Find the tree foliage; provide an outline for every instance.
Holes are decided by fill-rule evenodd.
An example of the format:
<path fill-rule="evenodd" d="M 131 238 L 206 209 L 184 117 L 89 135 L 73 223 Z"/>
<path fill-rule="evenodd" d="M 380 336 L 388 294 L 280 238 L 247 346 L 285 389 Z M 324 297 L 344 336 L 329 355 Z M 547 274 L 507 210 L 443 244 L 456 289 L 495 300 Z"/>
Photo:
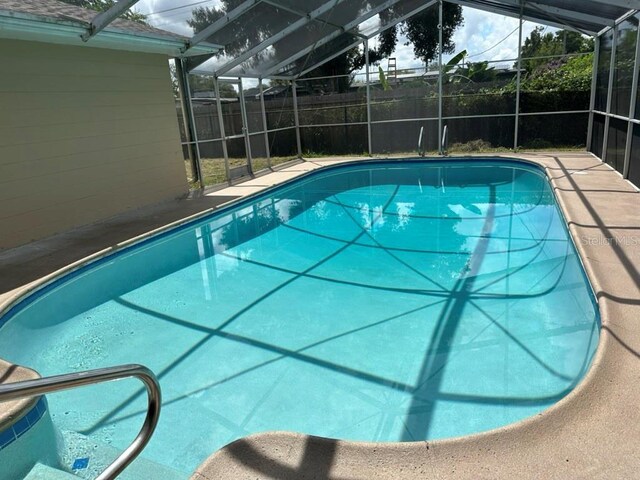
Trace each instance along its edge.
<path fill-rule="evenodd" d="M 101 12 L 107 10 L 117 3 L 116 0 L 60 0 L 65 3 Z M 136 11 L 129 9 L 122 16 L 122 18 L 140 23 L 146 24 L 146 16 Z"/>
<path fill-rule="evenodd" d="M 535 72 L 525 79 L 522 85 L 523 91 L 550 91 L 565 92 L 590 91 L 592 77 L 593 53 L 575 57 L 571 57 L 567 60 L 556 60 L 548 63 L 546 66 L 538 68 Z"/>
<path fill-rule="evenodd" d="M 537 26 L 524 41 L 521 50 L 522 58 L 522 67 L 529 73 L 533 72 L 536 68 L 545 65 L 549 62 L 550 58 L 531 58 L 534 57 L 545 57 L 576 53 L 585 53 L 593 51 L 594 46 L 593 39 L 582 35 L 579 33 L 565 30 L 561 30 L 554 33 L 548 33 L 544 34 L 544 27 Z"/>
<path fill-rule="evenodd" d="M 197 75 L 191 74 L 189 76 L 189 85 L 192 93 L 203 92 L 214 92 L 215 90 L 214 80 L 212 76 Z M 219 89 L 221 98 L 234 98 L 238 97 L 238 94 L 231 84 L 223 82 L 219 82 Z"/>
<path fill-rule="evenodd" d="M 400 33 L 408 39 L 404 46 L 413 45 L 414 55 L 425 63 L 435 59 L 438 53 L 438 27 L 439 13 L 437 8 L 430 8 L 383 32 L 380 36 L 379 47 L 370 51 L 370 59 L 372 63 L 377 63 L 382 59 L 391 56 L 395 51 Z M 462 8 L 456 4 L 445 2 L 443 6 L 443 53 L 453 53 L 455 46 L 453 39 L 453 34 L 457 28 L 463 25 Z M 389 21 L 394 15 L 393 9 L 389 9 L 381 18 L 382 22 Z"/>

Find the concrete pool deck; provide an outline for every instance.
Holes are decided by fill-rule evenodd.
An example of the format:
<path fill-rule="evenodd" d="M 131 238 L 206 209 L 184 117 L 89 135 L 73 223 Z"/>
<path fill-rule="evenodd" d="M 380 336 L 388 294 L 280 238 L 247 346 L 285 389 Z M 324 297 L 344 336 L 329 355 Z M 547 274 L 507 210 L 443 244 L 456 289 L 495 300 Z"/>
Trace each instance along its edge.
<path fill-rule="evenodd" d="M 194 474 L 193 479 L 316 478 L 320 479 L 443 478 L 635 478 L 640 469 L 640 197 L 637 190 L 614 171 L 589 154 L 581 152 L 539 152 L 484 156 L 518 158 L 542 165 L 546 169 L 597 297 L 602 319 L 599 346 L 591 370 L 575 390 L 551 408 L 532 418 L 492 431 L 462 438 L 429 442 L 376 444 L 322 439 L 294 433 L 274 432 L 253 435 L 233 443 L 215 453 Z M 0 309 L 54 271 L 97 252 L 119 248 L 128 239 L 201 211 L 209 211 L 234 199 L 255 193 L 315 169 L 346 160 L 327 158 L 309 160 L 202 196 L 133 211 L 115 218 L 0 253 Z M 7 409 L 6 405 L 0 405 L 0 419 Z M 0 362 L 0 379 L 4 373 Z"/>

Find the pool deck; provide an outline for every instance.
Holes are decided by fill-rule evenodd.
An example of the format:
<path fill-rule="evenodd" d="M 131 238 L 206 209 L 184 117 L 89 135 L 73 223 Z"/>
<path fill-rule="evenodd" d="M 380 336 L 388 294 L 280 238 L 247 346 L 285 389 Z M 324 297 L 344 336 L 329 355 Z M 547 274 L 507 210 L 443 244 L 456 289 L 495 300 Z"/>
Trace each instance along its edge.
<path fill-rule="evenodd" d="M 492 431 L 458 439 L 408 443 L 367 443 L 331 440 L 284 432 L 256 434 L 233 443 L 212 455 L 192 476 L 195 480 L 276 478 L 281 479 L 516 478 L 638 478 L 640 470 L 640 197 L 638 191 L 611 168 L 584 152 L 540 152 L 490 156 L 524 159 L 545 166 L 597 297 L 602 321 L 599 346 L 591 370 L 577 388 L 554 406 L 532 418 Z M 98 223 L 0 253 L 0 309 L 6 308 L 17 296 L 45 280 L 55 271 L 91 255 L 101 255 L 128 244 L 127 240 L 202 211 L 210 211 L 232 200 L 252 194 L 315 169 L 344 161 L 336 158 L 314 158 L 250 180 L 201 196 L 141 209 Z M 0 420 L 9 418 L 7 404 L 0 404 Z M 0 382 L 11 367 L 0 362 Z"/>

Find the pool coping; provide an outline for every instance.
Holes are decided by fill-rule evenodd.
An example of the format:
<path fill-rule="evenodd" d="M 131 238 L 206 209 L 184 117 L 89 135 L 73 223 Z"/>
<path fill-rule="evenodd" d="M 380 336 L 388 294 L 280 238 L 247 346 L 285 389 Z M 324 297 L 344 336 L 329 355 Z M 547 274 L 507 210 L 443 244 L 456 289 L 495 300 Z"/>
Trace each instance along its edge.
<path fill-rule="evenodd" d="M 610 432 L 596 419 L 593 426 L 599 440 L 598 447 L 590 450 L 592 461 L 580 453 L 592 446 L 588 438 L 576 443 L 576 435 L 559 435 L 557 430 L 567 431 L 567 419 L 573 419 L 578 411 L 592 419 L 593 413 L 583 411 L 585 405 L 603 407 L 597 401 L 598 395 L 608 397 L 616 375 L 610 368 L 626 365 L 632 372 L 640 367 L 638 349 L 629 345 L 640 345 L 640 333 L 625 319 L 635 317 L 640 303 L 637 285 L 630 290 L 615 268 L 615 257 L 613 264 L 601 261 L 601 245 L 590 245 L 578 240 L 592 225 L 584 226 L 583 215 L 599 211 L 579 203 L 603 191 L 587 192 L 575 198 L 582 188 L 570 179 L 575 172 L 589 171 L 577 178 L 582 181 L 592 173 L 607 177 L 605 184 L 626 193 L 639 193 L 610 168 L 588 153 L 544 153 L 531 154 L 483 155 L 479 157 L 507 158 L 542 167 L 553 188 L 559 206 L 597 297 L 601 315 L 601 338 L 591 369 L 578 387 L 551 408 L 532 418 L 491 431 L 456 439 L 406 443 L 374 443 L 331 440 L 284 432 L 274 432 L 251 435 L 219 450 L 195 472 L 193 478 L 238 478 L 247 478 L 262 474 L 271 478 L 296 478 L 315 477 L 315 472 L 326 471 L 328 478 L 396 478 L 401 470 L 404 478 L 420 478 L 426 473 L 441 477 L 455 470 L 456 476 L 479 478 L 481 471 L 492 477 L 533 474 L 540 459 L 551 446 L 530 452 L 528 445 L 553 445 L 556 453 L 547 455 L 558 468 L 558 478 L 585 474 L 605 475 L 616 469 L 631 475 L 640 469 L 640 447 L 633 445 L 640 437 L 640 412 L 629 415 L 616 431 Z M 180 225 L 197 220 L 230 203 L 222 202 L 219 207 L 210 208 L 100 250 L 63 268 L 0 296 L 0 311 L 5 311 L 29 293 L 53 281 L 62 274 L 76 270 L 91 262 Z M 313 159 L 209 194 L 245 199 L 259 195 L 272 188 L 326 166 L 353 162 L 357 159 Z M 626 429 L 633 428 L 625 448 L 614 448 L 604 454 L 606 461 L 593 451 L 603 452 L 603 437 L 610 442 Z M 622 228 L 640 229 L 639 216 L 629 209 L 616 212 L 616 220 L 632 222 Z M 638 253 L 639 245 L 622 245 L 622 249 Z M 629 400 L 629 384 L 624 382 L 622 398 Z M 633 398 L 640 399 L 637 373 Z M 631 303 L 616 302 L 622 292 Z M 625 321 L 620 326 L 618 309 L 622 308 Z M 468 155 L 451 157 L 457 159 L 478 158 Z M 605 403 L 608 414 L 616 406 Z M 378 161 L 387 159 L 366 157 L 361 159 Z M 580 471 L 576 471 L 576 457 L 582 466 Z M 568 167 L 562 161 L 575 165 Z"/>

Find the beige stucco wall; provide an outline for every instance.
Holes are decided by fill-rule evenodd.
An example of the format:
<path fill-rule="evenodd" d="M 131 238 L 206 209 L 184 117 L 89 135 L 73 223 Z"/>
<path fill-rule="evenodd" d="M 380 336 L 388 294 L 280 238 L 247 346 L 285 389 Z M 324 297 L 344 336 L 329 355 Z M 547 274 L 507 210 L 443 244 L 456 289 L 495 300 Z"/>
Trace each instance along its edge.
<path fill-rule="evenodd" d="M 166 56 L 29 42 L 0 40 L 0 249 L 23 244 L 76 226 L 93 222 L 126 210 L 181 196 L 188 191 Z"/>

